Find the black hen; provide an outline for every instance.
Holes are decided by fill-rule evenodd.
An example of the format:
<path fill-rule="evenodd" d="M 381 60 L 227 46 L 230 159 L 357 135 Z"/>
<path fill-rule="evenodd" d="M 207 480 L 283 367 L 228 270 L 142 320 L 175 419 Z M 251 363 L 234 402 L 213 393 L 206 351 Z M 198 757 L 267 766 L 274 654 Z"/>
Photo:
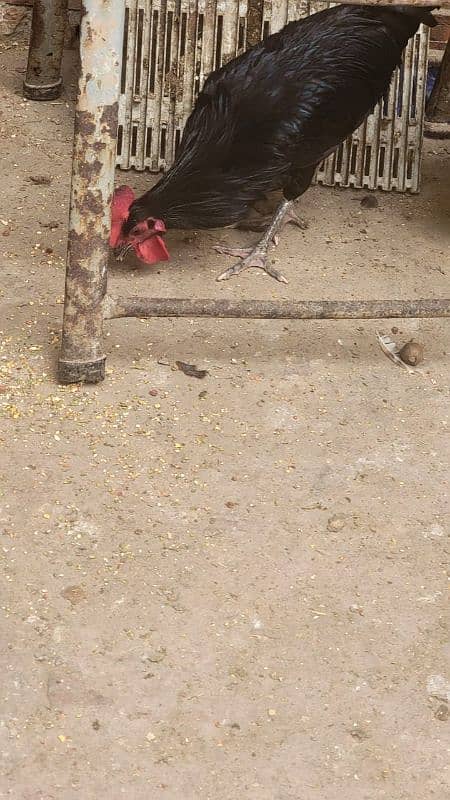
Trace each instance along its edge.
<path fill-rule="evenodd" d="M 331 8 L 291 24 L 208 76 L 187 123 L 174 164 L 153 188 L 132 204 L 128 219 L 123 227 L 123 238 L 130 240 L 135 226 L 147 219 L 151 236 L 153 222 L 162 220 L 168 228 L 214 228 L 239 224 L 244 220 L 255 201 L 272 191 L 282 189 L 285 198 L 261 242 L 251 252 L 223 248 L 219 251 L 242 257 L 242 261 L 221 275 L 221 280 L 252 266 L 261 267 L 281 281 L 285 278 L 266 264 L 267 248 L 283 225 L 292 218 L 292 201 L 304 193 L 310 184 L 317 165 L 356 129 L 388 89 L 395 68 L 400 64 L 403 49 L 422 22 L 432 27 L 436 23 L 429 9 L 405 6 L 376 7 L 343 5 Z"/>

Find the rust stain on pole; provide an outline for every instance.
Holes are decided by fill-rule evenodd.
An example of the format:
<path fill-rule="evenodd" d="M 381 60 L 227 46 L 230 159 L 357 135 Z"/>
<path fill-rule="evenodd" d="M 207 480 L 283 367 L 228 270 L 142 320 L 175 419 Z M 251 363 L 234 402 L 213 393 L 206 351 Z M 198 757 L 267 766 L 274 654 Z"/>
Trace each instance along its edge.
<path fill-rule="evenodd" d="M 61 67 L 67 16 L 67 0 L 35 0 L 33 8 L 31 35 L 26 76 L 23 86 L 24 97 L 33 100 L 50 100 L 59 97 L 62 88 Z"/>
<path fill-rule="evenodd" d="M 311 300 L 299 301 L 274 301 L 164 298 L 124 297 L 106 297 L 104 303 L 105 318 L 136 317 L 140 318 L 163 317 L 194 317 L 272 319 L 374 319 L 450 317 L 450 299 L 442 299 L 370 301 L 315 301 Z"/>
<path fill-rule="evenodd" d="M 62 383 L 79 381 L 96 382 L 104 377 L 105 360 L 102 342 L 103 316 L 103 301 L 106 291 L 110 225 L 110 208 L 114 184 L 114 170 L 118 99 L 124 15 L 124 3 L 119 0 L 84 0 L 80 39 L 81 71 L 75 122 L 75 130 L 64 317 L 61 354 L 59 364 L 59 376 Z"/>

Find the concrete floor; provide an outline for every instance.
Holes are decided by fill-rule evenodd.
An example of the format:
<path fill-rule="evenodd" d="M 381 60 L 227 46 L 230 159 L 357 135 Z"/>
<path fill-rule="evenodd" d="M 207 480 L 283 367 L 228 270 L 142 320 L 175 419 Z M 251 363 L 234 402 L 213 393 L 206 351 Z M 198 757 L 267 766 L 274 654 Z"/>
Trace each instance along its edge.
<path fill-rule="evenodd" d="M 0 798 L 19 800 L 149 800 L 441 800 L 448 795 L 450 659 L 448 598 L 450 321 L 369 322 L 119 321 L 107 326 L 108 375 L 103 385 L 59 387 L 54 379 L 61 322 L 73 111 L 69 101 L 36 106 L 20 99 L 26 50 L 16 46 L 3 50 L 1 86 L 2 190 L 0 221 L 0 528 L 3 571 L 0 669 L 2 678 Z M 287 231 L 274 257 L 290 281 L 285 287 L 256 272 L 219 286 L 214 279 L 227 260 L 214 253 L 215 232 L 168 235 L 173 261 L 155 270 L 132 262 L 111 268 L 112 287 L 129 294 L 279 298 L 402 298 L 449 296 L 450 145 L 433 141 L 425 146 L 423 191 L 420 196 L 378 195 L 378 208 L 362 208 L 360 192 L 312 188 L 300 205 L 310 229 Z M 380 351 L 374 332 L 379 328 L 401 344 L 413 336 L 425 345 L 425 363 L 412 375 L 392 364 Z M 176 360 L 195 363 L 210 374 L 203 380 L 185 376 L 173 366 Z M 220 241 L 251 242 L 254 233 L 219 232 Z M 123 173 L 118 180 L 142 187 L 149 177 Z"/>

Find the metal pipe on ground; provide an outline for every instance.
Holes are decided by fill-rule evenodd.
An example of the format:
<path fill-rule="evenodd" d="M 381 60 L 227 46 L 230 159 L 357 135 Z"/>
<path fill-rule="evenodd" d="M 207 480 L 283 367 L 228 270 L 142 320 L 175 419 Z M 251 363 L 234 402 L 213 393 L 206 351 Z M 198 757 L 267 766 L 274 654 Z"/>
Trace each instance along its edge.
<path fill-rule="evenodd" d="M 96 383 L 104 378 L 105 366 L 102 338 L 104 312 L 103 303 L 106 291 L 110 225 L 110 210 L 113 191 L 119 84 L 124 23 L 124 2 L 120 0 L 84 0 L 80 36 L 81 71 L 76 112 L 66 277 L 66 288 L 61 352 L 59 362 L 59 378 L 62 383 L 82 381 Z"/>
<path fill-rule="evenodd" d="M 126 317 L 148 318 L 157 317 L 184 317 L 197 318 L 201 317 L 222 318 L 333 320 L 344 319 L 441 318 L 450 316 L 450 299 L 367 301 L 352 300 L 348 301 L 325 300 L 283 301 L 235 300 L 127 297 L 114 297 L 106 296 L 104 303 L 105 320 Z"/>
<path fill-rule="evenodd" d="M 59 98 L 62 88 L 61 66 L 67 18 L 67 0 L 35 0 L 33 7 L 31 37 L 30 41 L 26 76 L 23 86 L 23 93 L 26 98 L 32 100 L 44 101 Z"/>

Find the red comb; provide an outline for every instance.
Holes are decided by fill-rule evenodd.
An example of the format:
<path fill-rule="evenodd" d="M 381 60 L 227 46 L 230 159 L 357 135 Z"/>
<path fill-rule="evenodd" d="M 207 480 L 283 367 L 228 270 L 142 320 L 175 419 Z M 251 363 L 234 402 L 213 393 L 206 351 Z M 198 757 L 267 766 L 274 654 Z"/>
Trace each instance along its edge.
<path fill-rule="evenodd" d="M 121 236 L 122 224 L 128 217 L 129 209 L 135 198 L 134 192 L 128 186 L 120 186 L 115 191 L 113 197 L 111 215 L 111 223 L 110 246 L 114 248 L 121 242 Z"/>

